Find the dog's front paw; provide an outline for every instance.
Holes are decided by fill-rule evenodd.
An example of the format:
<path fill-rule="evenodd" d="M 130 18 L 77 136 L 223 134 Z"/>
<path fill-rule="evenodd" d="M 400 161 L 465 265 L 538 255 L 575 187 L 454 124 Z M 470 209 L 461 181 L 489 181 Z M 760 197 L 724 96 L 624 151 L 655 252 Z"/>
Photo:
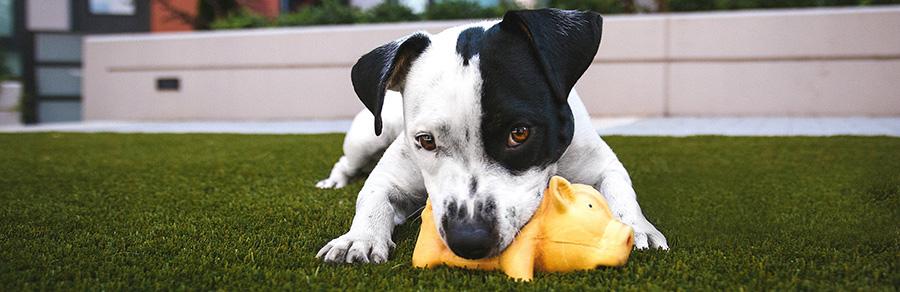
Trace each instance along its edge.
<path fill-rule="evenodd" d="M 645 220 L 632 225 L 634 229 L 634 248 L 640 250 L 650 248 L 650 247 L 659 249 L 668 250 L 669 248 L 665 236 L 653 226 L 650 222 Z"/>
<path fill-rule="evenodd" d="M 331 241 L 327 244 L 317 253 L 316 257 L 326 262 L 333 263 L 373 263 L 378 264 L 386 262 L 390 251 L 395 245 L 390 238 L 384 239 L 376 236 L 365 234 L 356 234 L 348 233 Z"/>
<path fill-rule="evenodd" d="M 338 189 L 342 188 L 347 184 L 347 180 L 345 179 L 338 179 L 330 178 L 331 177 L 324 179 L 317 182 L 315 186 L 320 189 Z"/>

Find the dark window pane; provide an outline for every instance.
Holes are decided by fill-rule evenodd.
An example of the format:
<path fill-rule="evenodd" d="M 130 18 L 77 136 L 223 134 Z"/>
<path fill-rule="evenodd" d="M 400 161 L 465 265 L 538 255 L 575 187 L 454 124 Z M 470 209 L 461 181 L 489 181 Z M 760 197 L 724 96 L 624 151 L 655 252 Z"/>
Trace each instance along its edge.
<path fill-rule="evenodd" d="M 81 96 L 81 69 L 77 67 L 40 67 L 35 70 L 36 76 L 37 93 L 42 96 Z"/>
<path fill-rule="evenodd" d="M 42 101 L 38 103 L 38 116 L 41 123 L 64 122 L 78 121 L 81 120 L 81 101 Z"/>
<path fill-rule="evenodd" d="M 36 34 L 35 39 L 36 60 L 42 62 L 80 62 L 82 51 L 81 36 L 77 35 L 43 34 Z"/>

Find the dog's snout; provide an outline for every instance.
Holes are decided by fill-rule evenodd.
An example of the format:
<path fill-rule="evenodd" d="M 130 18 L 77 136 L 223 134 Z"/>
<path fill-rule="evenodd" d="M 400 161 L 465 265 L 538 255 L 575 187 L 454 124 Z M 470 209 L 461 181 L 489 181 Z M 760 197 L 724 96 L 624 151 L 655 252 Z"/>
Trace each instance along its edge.
<path fill-rule="evenodd" d="M 448 204 L 447 213 L 442 220 L 442 223 L 448 247 L 458 256 L 468 259 L 479 259 L 487 257 L 493 252 L 499 237 L 495 225 L 493 210 L 493 202 L 487 204 L 475 203 L 475 210 L 469 210 L 465 205 L 456 207 L 456 204 Z"/>
<path fill-rule="evenodd" d="M 492 226 L 480 220 L 454 220 L 448 222 L 445 227 L 447 244 L 454 253 L 459 256 L 468 259 L 480 259 L 488 256 L 491 252 L 494 244 L 497 240 L 495 234 L 492 230 Z"/>

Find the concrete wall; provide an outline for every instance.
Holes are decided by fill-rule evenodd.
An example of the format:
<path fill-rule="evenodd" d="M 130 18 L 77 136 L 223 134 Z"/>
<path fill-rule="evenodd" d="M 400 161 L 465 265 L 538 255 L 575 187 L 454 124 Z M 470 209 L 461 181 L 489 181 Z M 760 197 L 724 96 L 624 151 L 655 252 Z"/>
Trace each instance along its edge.
<path fill-rule="evenodd" d="M 602 46 L 594 63 L 577 86 L 591 113 L 598 116 L 733 115 L 780 115 L 803 116 L 841 115 L 900 115 L 900 7 L 793 10 L 606 17 Z M 245 120 L 349 118 L 362 107 L 351 89 L 349 69 L 359 56 L 384 43 L 417 30 L 438 31 L 464 22 L 422 22 L 416 23 L 340 26 L 242 31 L 89 37 L 85 42 L 84 117 L 89 120 Z M 180 91 L 156 91 L 156 78 L 180 78 Z"/>

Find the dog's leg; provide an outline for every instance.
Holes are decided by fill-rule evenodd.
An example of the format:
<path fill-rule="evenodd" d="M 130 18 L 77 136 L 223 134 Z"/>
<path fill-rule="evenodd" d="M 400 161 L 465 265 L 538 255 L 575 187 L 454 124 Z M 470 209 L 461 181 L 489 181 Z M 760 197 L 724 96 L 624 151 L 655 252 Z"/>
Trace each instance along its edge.
<path fill-rule="evenodd" d="M 610 149 L 608 154 L 614 156 L 601 171 L 600 180 L 595 186 L 604 196 L 607 200 L 611 210 L 616 217 L 621 221 L 633 227 L 635 232 L 635 247 L 639 249 L 649 248 L 647 247 L 669 249 L 667 241 L 663 234 L 651 223 L 646 219 L 640 208 L 630 177 L 622 164 L 614 155 Z"/>
<path fill-rule="evenodd" d="M 386 151 L 383 157 L 375 167 L 359 194 L 356 203 L 356 211 L 349 232 L 329 242 L 317 253 L 317 257 L 327 262 L 338 263 L 382 263 L 387 260 L 390 250 L 394 245 L 391 236 L 394 226 L 402 223 L 412 214 L 424 205 L 426 194 L 421 176 L 415 164 L 410 161 L 405 153 L 406 148 L 398 138 Z"/>
<path fill-rule="evenodd" d="M 384 111 L 382 115 L 384 125 L 382 135 L 376 136 L 373 130 L 374 116 L 367 110 L 363 110 L 356 115 L 344 139 L 343 150 L 344 155 L 340 157 L 331 170 L 329 177 L 317 182 L 316 187 L 324 189 L 333 188 L 342 188 L 365 171 L 369 171 L 385 150 L 403 129 L 402 103 L 399 93 L 389 91 L 385 98 Z"/>
<path fill-rule="evenodd" d="M 597 136 L 592 136 L 597 139 L 594 143 L 577 145 L 570 148 L 560 162 L 559 173 L 575 182 L 592 185 L 604 195 L 613 214 L 616 218 L 634 228 L 635 240 L 635 248 L 642 249 L 650 247 L 668 249 L 667 240 L 644 216 L 638 203 L 636 194 L 632 186 L 631 180 L 626 170 L 608 145 Z"/>
<path fill-rule="evenodd" d="M 573 90 L 569 100 L 575 119 L 575 133 L 572 142 L 559 162 L 558 173 L 573 182 L 592 185 L 604 195 L 614 216 L 621 221 L 633 227 L 635 232 L 635 248 L 644 249 L 650 247 L 668 249 L 667 239 L 643 215 L 628 173 L 611 148 L 601 139 L 592 125 L 586 109 L 577 93 Z"/>

